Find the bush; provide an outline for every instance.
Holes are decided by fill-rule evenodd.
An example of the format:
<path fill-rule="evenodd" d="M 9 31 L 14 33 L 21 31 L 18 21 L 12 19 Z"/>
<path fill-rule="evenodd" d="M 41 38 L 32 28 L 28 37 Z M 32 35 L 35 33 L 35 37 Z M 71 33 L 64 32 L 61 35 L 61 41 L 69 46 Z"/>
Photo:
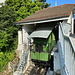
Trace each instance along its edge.
<path fill-rule="evenodd" d="M 5 66 L 6 66 L 8 62 L 13 60 L 15 56 L 15 51 L 10 51 L 12 52 L 4 52 L 6 53 L 0 52 L 0 71 L 3 71 L 4 67 Z"/>

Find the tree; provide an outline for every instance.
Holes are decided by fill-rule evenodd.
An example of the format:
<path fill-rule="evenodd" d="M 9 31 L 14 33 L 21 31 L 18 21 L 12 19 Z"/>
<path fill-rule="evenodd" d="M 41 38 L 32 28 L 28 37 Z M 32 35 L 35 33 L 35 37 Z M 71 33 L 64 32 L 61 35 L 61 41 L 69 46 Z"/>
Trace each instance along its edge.
<path fill-rule="evenodd" d="M 46 0 L 35 0 L 41 2 L 46 2 Z"/>
<path fill-rule="evenodd" d="M 6 0 L 5 4 L 10 7 L 14 8 L 15 11 L 17 15 L 17 21 L 18 21 L 34 13 L 34 12 L 44 8 L 47 8 L 50 4 L 43 2 L 46 0 L 33 0 L 35 1 L 29 0 Z"/>
<path fill-rule="evenodd" d="M 6 0 L 2 7 L 0 7 L 0 51 L 4 51 L 8 50 L 6 49 L 11 50 L 12 47 L 13 49 L 14 40 L 16 39 L 17 33 L 18 28 L 17 28 L 15 23 L 17 22 L 15 21 L 18 21 L 34 13 L 36 11 L 47 7 L 50 5 L 47 3 L 45 3 L 45 0 L 33 0 L 35 1 L 29 0 Z"/>
<path fill-rule="evenodd" d="M 0 72 L 3 71 L 4 68 L 3 68 L 8 62 L 13 60 L 15 56 L 15 51 L 13 51 L 17 48 L 15 48 L 17 45 L 18 44 L 14 42 L 18 41 L 16 40 L 18 27 L 17 27 L 15 23 L 16 23 L 16 14 L 13 8 L 11 8 L 7 6 L 3 5 L 4 6 L 0 7 Z"/>
<path fill-rule="evenodd" d="M 15 21 L 18 21 L 34 13 L 34 12 L 47 7 L 51 4 L 45 3 L 45 0 L 38 0 L 40 1 L 34 0 L 35 1 L 29 0 L 6 0 L 4 5 L 2 2 L 0 5 L 3 7 L 0 7 L 0 61 L 1 59 L 0 64 L 0 72 L 1 70 L 5 63 L 6 65 L 6 62 L 10 62 L 7 60 L 11 60 L 8 58 L 12 58 L 11 59 L 13 58 L 11 57 L 15 55 L 10 56 L 11 53 L 13 53 L 13 51 L 11 52 L 8 51 L 14 50 L 16 45 L 18 45 L 16 43 L 17 37 L 16 39 L 17 35 L 18 28 L 15 23 L 17 22 Z"/>
<path fill-rule="evenodd" d="M 13 44 L 15 40 L 17 32 L 18 27 L 17 29 L 15 22 L 16 22 L 16 15 L 13 8 L 10 8 L 6 6 L 2 6 L 1 8 L 0 6 L 0 51 L 4 51 L 3 52 L 7 50 L 11 50 L 11 47 L 13 50 Z M 15 32 L 16 32 L 16 33 L 15 34 Z"/>

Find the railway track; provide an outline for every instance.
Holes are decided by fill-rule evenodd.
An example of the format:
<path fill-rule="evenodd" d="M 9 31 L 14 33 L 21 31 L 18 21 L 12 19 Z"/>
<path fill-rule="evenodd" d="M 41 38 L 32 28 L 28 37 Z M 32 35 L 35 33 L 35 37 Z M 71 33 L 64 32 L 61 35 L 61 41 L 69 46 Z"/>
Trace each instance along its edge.
<path fill-rule="evenodd" d="M 30 64 L 30 65 L 25 72 L 25 74 L 23 75 L 45 75 L 46 71 L 46 68 L 35 66 L 34 64 Z"/>

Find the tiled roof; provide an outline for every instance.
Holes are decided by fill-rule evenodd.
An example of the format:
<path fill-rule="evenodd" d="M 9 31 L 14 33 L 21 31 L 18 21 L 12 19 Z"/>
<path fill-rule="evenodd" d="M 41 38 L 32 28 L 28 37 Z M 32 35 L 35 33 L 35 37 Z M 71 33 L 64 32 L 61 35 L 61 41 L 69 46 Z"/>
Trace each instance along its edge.
<path fill-rule="evenodd" d="M 63 4 L 65 5 L 53 6 L 55 7 L 50 7 L 43 9 L 40 10 L 35 12 L 35 13 L 27 17 L 22 20 L 21 20 L 16 23 L 24 23 L 36 21 L 41 20 L 49 19 L 62 17 L 66 17 L 70 15 L 72 10 L 75 5 L 75 4 Z"/>

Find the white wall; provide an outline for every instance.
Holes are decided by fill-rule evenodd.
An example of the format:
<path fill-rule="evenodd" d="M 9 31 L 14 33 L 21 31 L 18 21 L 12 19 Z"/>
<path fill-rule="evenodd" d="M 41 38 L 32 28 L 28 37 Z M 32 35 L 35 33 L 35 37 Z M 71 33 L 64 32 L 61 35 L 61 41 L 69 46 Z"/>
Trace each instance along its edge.
<path fill-rule="evenodd" d="M 54 70 L 55 74 L 60 68 L 60 65 L 59 54 L 58 52 L 54 52 Z"/>
<path fill-rule="evenodd" d="M 73 13 L 71 11 L 71 13 L 68 19 L 67 23 L 71 24 L 72 22 Z"/>
<path fill-rule="evenodd" d="M 23 44 L 28 44 L 28 34 L 25 28 L 25 26 L 22 26 L 23 38 Z"/>

